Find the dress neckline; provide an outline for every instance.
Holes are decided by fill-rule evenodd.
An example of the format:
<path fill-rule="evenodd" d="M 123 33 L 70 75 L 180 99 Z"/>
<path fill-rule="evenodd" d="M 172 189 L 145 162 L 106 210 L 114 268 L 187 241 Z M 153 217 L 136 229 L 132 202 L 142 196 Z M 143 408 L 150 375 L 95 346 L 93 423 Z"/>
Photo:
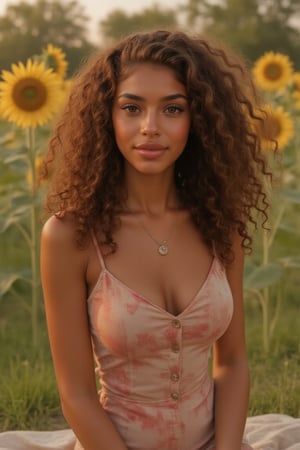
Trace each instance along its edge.
<path fill-rule="evenodd" d="M 103 265 L 99 276 L 95 285 L 87 299 L 87 302 L 90 302 L 102 279 L 106 275 L 113 279 L 116 282 L 136 297 L 142 300 L 150 306 L 158 310 L 162 313 L 172 318 L 179 318 L 187 313 L 194 303 L 198 297 L 202 294 L 205 289 L 210 278 L 213 272 L 214 267 L 218 260 L 216 256 L 214 255 L 207 274 L 204 281 L 201 286 L 196 292 L 192 298 L 187 304 L 183 310 L 178 314 L 174 314 L 170 312 L 158 305 L 154 303 L 148 298 L 142 294 L 139 293 L 129 286 L 124 282 L 117 277 L 104 265 Z"/>

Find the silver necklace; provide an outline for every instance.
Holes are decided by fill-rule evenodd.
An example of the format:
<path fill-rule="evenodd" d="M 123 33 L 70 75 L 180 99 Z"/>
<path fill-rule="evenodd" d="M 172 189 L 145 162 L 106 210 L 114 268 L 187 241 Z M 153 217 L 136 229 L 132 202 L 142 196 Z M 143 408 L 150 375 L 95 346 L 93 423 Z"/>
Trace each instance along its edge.
<path fill-rule="evenodd" d="M 159 241 L 151 234 L 140 220 L 138 220 L 141 226 L 147 235 L 149 236 L 152 241 L 156 243 L 158 247 L 157 250 L 160 256 L 165 256 L 168 254 L 169 250 L 168 240 L 170 240 L 172 232 L 173 232 L 174 228 L 174 225 L 172 228 L 168 238 L 162 241 Z"/>

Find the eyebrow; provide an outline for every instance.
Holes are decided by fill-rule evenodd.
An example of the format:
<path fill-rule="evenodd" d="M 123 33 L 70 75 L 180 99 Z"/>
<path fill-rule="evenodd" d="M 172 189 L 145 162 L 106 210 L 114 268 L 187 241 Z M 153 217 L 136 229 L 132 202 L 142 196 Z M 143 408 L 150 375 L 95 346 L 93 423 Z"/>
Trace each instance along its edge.
<path fill-rule="evenodd" d="M 161 101 L 165 101 L 176 100 L 181 98 L 185 100 L 188 100 L 188 97 L 186 95 L 179 93 L 174 93 L 161 98 Z M 118 100 L 120 98 L 125 98 L 138 101 L 143 101 L 147 100 L 145 98 L 134 94 L 128 93 L 123 93 L 118 96 Z"/>

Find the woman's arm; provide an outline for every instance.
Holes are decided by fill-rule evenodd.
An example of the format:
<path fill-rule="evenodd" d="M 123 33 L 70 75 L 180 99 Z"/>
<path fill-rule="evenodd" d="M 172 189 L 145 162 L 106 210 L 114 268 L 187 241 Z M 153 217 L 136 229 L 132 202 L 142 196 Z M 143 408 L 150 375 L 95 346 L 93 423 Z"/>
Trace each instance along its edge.
<path fill-rule="evenodd" d="M 115 427 L 99 403 L 95 379 L 93 356 L 89 331 L 86 300 L 87 296 L 86 273 L 88 258 L 86 250 L 81 250 L 76 247 L 74 240 L 74 227 L 70 219 L 58 219 L 52 216 L 43 228 L 41 246 L 41 271 L 47 322 L 50 342 L 63 413 L 66 419 L 77 436 L 85 450 L 99 450 L 103 449 L 126 450 L 126 447 Z"/>
<path fill-rule="evenodd" d="M 233 296 L 234 306 L 233 316 L 229 327 L 225 333 L 216 343 L 214 347 L 214 353 L 213 374 L 215 386 L 215 450 L 240 450 L 247 412 L 248 407 L 249 387 L 249 372 L 246 351 L 244 321 L 243 298 L 243 281 L 244 254 L 239 237 L 235 237 L 233 244 L 233 249 L 235 257 L 233 261 L 227 270 L 227 275 Z"/>

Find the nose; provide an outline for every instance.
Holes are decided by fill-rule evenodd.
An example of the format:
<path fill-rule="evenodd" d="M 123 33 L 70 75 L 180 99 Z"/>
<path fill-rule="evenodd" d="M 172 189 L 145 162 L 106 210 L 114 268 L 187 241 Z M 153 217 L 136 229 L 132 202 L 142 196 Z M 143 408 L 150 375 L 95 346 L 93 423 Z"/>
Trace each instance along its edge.
<path fill-rule="evenodd" d="M 153 111 L 149 111 L 147 112 L 146 112 L 141 123 L 141 133 L 144 135 L 155 135 L 159 134 L 159 130 L 157 118 L 156 113 Z"/>

